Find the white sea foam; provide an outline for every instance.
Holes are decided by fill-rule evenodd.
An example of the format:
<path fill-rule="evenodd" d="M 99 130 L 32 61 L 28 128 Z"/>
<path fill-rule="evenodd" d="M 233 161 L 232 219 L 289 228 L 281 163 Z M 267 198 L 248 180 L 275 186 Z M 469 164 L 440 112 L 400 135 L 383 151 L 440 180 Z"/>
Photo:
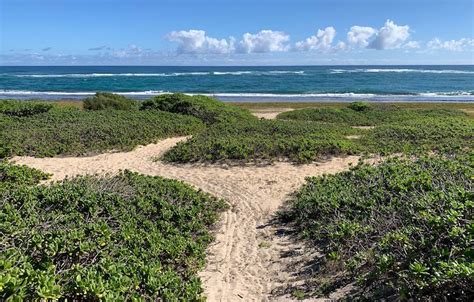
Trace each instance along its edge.
<path fill-rule="evenodd" d="M 63 74 L 19 74 L 13 75 L 14 77 L 29 78 L 84 78 L 107 77 L 167 77 L 190 76 L 217 75 L 215 76 L 226 75 L 238 76 L 241 75 L 273 75 L 296 74 L 300 75 L 306 73 L 303 71 L 286 71 L 282 70 L 268 71 L 248 71 L 244 70 L 242 71 L 228 71 L 222 72 L 218 71 L 200 72 L 184 72 L 162 73 L 85 73 Z"/>
<path fill-rule="evenodd" d="M 290 74 L 304 74 L 304 71 L 286 71 L 277 70 L 273 71 L 237 71 L 219 72 L 216 71 L 212 73 L 215 75 L 271 75 Z"/>
<path fill-rule="evenodd" d="M 78 74 L 23 74 L 13 75 L 16 77 L 39 78 L 78 78 L 101 77 L 163 77 L 186 76 L 209 75 L 209 72 L 176 72 L 174 73 L 100 73 Z"/>
<path fill-rule="evenodd" d="M 439 69 L 420 69 L 398 68 L 367 68 L 365 69 L 332 69 L 329 71 L 331 74 L 354 73 L 422 73 L 443 74 L 474 74 L 474 71 L 459 70 Z"/>
<path fill-rule="evenodd" d="M 313 93 L 291 94 L 263 93 L 185 93 L 189 95 L 203 95 L 215 97 L 234 98 L 276 98 L 287 99 L 296 98 L 300 99 L 309 98 L 334 98 L 357 99 L 386 98 L 400 99 L 407 98 L 442 98 L 446 99 L 455 98 L 474 100 L 474 91 L 456 91 L 452 92 L 426 92 L 413 95 L 380 94 L 364 93 Z M 96 92 L 71 92 L 49 91 L 7 90 L 0 90 L 0 96 L 65 96 L 85 96 L 94 95 Z M 160 91 L 150 90 L 145 91 L 123 92 L 113 92 L 122 95 L 137 96 L 150 96 L 166 94 L 171 92 L 159 90 Z"/>
<path fill-rule="evenodd" d="M 212 73 L 215 75 L 238 75 L 251 74 L 254 72 L 252 71 L 240 71 L 224 72 L 216 72 L 216 71 Z"/>

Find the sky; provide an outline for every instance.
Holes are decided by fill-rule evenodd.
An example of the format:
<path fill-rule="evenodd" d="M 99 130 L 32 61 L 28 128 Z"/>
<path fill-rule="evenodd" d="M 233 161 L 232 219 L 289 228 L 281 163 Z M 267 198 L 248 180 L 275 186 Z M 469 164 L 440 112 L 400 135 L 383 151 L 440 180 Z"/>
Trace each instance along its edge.
<path fill-rule="evenodd" d="M 474 0 L 218 0 L 0 0 L 0 65 L 286 65 L 381 65 L 396 64 L 400 65 L 425 64 L 474 64 Z"/>

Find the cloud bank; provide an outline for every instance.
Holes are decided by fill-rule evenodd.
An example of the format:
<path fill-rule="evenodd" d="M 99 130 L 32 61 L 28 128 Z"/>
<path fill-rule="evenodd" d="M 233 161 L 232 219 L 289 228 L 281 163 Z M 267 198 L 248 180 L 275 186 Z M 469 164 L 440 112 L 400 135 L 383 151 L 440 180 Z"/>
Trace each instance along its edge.
<path fill-rule="evenodd" d="M 204 30 L 191 29 L 189 30 L 173 31 L 166 36 L 167 40 L 178 44 L 177 49 L 177 54 L 205 54 L 258 53 L 281 52 L 292 50 L 295 51 L 319 51 L 324 52 L 331 51 L 345 50 L 357 48 L 365 48 L 379 50 L 402 48 L 407 49 L 413 49 L 420 48 L 420 43 L 416 41 L 409 41 L 410 33 L 410 27 L 407 25 L 398 25 L 393 21 L 388 19 L 382 27 L 378 29 L 366 26 L 355 25 L 350 28 L 346 35 L 346 41 L 340 41 L 335 42 L 336 30 L 333 26 L 329 26 L 323 29 L 318 29 L 315 34 L 301 41 L 296 42 L 293 46 L 290 43 L 290 36 L 284 32 L 266 29 L 255 33 L 246 33 L 237 41 L 233 36 L 226 39 L 220 39 L 208 36 Z"/>

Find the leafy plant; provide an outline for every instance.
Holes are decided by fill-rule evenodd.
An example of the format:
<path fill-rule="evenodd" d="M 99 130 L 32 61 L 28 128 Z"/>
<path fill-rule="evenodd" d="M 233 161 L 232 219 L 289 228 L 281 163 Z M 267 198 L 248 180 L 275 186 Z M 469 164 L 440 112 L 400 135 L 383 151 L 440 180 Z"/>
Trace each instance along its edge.
<path fill-rule="evenodd" d="M 256 119 L 248 110 L 229 105 L 215 99 L 203 95 L 192 96 L 176 93 L 178 94 L 166 94 L 155 97 L 142 103 L 141 110 L 147 110 L 154 109 L 176 113 L 194 116 L 200 119 L 207 124 L 211 124 L 219 122 L 227 122 L 225 123 L 247 120 L 252 120 Z"/>
<path fill-rule="evenodd" d="M 390 159 L 378 166 L 360 164 L 350 171 L 328 176 L 310 178 L 292 202 L 289 210 L 281 214 L 282 218 L 293 222 L 301 234 L 316 245 L 327 258 L 321 270 L 315 272 L 314 279 L 322 278 L 321 274 L 333 276 L 329 288 L 337 288 L 356 281 L 360 287 L 351 298 L 374 300 L 396 297 L 400 299 L 453 300 L 471 300 L 474 296 L 474 255 L 472 250 L 474 202 L 473 197 L 474 154 L 450 157 L 424 157 L 417 159 Z M 335 260 L 342 265 L 333 265 Z M 322 289 L 322 295 L 328 294 Z"/>
<path fill-rule="evenodd" d="M 259 161 L 271 161 L 277 159 L 289 159 L 296 162 L 305 162 L 317 159 L 324 156 L 344 154 L 351 154 L 361 149 L 358 145 L 344 136 L 351 134 L 358 133 L 358 130 L 345 126 L 317 124 L 309 124 L 305 122 L 298 122 L 267 120 L 249 120 L 236 123 L 220 123 L 209 127 L 204 131 L 197 134 L 185 142 L 179 144 L 164 155 L 165 160 L 175 162 L 213 161 L 224 160 Z"/>
<path fill-rule="evenodd" d="M 49 178 L 49 175 L 38 170 L 30 168 L 26 166 L 22 165 L 15 165 L 5 160 L 0 160 L 0 191 L 5 190 L 13 186 L 28 185 L 33 185 L 37 184 L 41 181 Z"/>
<path fill-rule="evenodd" d="M 129 150 L 140 144 L 147 144 L 168 137 L 193 134 L 202 130 L 204 126 L 200 120 L 192 117 L 153 110 L 145 111 L 128 111 L 116 110 L 84 111 L 67 108 L 58 108 L 45 113 L 26 117 L 0 116 L 0 158 L 14 155 L 53 156 L 61 154 L 79 155 L 110 150 Z"/>
<path fill-rule="evenodd" d="M 136 101 L 129 99 L 124 96 L 116 94 L 104 92 L 98 92 L 92 97 L 86 98 L 83 102 L 83 107 L 87 110 L 104 110 L 108 109 L 123 110 L 133 110 L 138 108 L 138 104 Z"/>
<path fill-rule="evenodd" d="M 441 118 L 456 117 L 464 118 L 468 115 L 460 110 L 438 109 L 408 109 L 400 108 L 394 105 L 376 104 L 367 105 L 364 103 L 352 103 L 346 108 L 335 109 L 331 108 L 311 109 L 302 109 L 280 113 L 277 117 L 278 119 L 307 121 L 345 124 L 353 126 L 375 126 L 390 123 L 402 123 L 406 121 L 416 120 L 426 118 Z"/>
<path fill-rule="evenodd" d="M 35 186 L 19 185 L 0 193 L 0 247 L 0 300 L 41 300 L 56 299 L 97 301 L 102 300 L 122 300 L 126 297 L 131 300 L 195 301 L 203 299 L 201 284 L 197 274 L 204 264 L 206 247 L 212 239 L 207 229 L 218 219 L 218 213 L 226 207 L 225 203 L 178 181 L 140 175 L 126 171 L 117 176 L 101 178 L 89 176 L 74 178 L 48 186 Z"/>
<path fill-rule="evenodd" d="M 348 108 L 352 110 L 360 112 L 372 110 L 372 106 L 368 103 L 359 101 L 357 102 L 353 102 L 348 105 Z"/>
<path fill-rule="evenodd" d="M 30 116 L 42 113 L 48 112 L 54 106 L 51 104 L 29 101 L 5 100 L 0 100 L 0 113 L 8 116 L 12 116 L 21 117 Z"/>

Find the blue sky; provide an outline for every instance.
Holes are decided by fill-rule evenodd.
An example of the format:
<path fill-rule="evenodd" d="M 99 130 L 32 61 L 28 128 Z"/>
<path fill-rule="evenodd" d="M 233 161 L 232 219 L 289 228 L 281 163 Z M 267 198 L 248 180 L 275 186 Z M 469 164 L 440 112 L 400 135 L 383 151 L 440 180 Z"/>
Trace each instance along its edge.
<path fill-rule="evenodd" d="M 0 65 L 291 65 L 314 64 L 474 64 L 474 9 L 472 0 L 312 0 L 177 0 L 171 1 L 129 0 L 0 0 Z"/>

